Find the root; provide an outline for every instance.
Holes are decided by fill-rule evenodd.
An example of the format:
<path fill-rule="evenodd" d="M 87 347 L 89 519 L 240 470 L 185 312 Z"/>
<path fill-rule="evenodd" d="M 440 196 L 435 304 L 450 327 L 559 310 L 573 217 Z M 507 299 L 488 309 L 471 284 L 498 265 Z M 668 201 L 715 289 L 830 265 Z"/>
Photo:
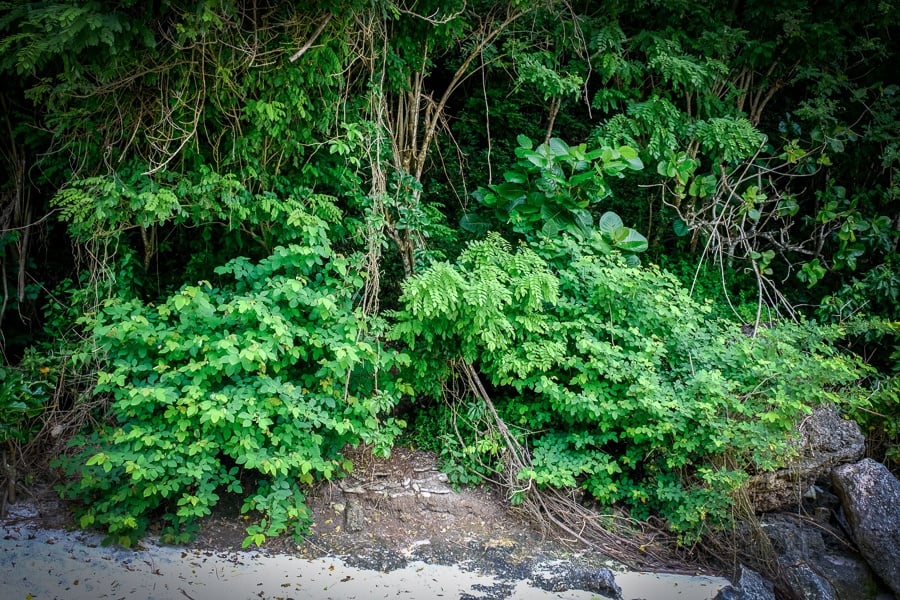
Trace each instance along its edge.
<path fill-rule="evenodd" d="M 453 365 L 458 377 L 445 389 L 445 397 L 452 408 L 454 433 L 461 444 L 466 446 L 457 421 L 466 418 L 456 410 L 466 396 L 475 398 L 483 410 L 475 419 L 468 419 L 465 424 L 476 429 L 480 439 L 500 441 L 499 462 L 490 464 L 475 456 L 483 478 L 499 486 L 514 505 L 514 510 L 521 513 L 543 531 L 566 545 L 591 548 L 636 570 L 662 570 L 694 573 L 704 568 L 697 556 L 678 546 L 673 536 L 651 522 L 640 522 L 621 514 L 601 514 L 579 502 L 576 491 L 541 487 L 529 479 L 520 478 L 520 474 L 531 469 L 532 465 L 530 454 L 498 413 L 477 372 L 471 364 L 462 361 Z"/>

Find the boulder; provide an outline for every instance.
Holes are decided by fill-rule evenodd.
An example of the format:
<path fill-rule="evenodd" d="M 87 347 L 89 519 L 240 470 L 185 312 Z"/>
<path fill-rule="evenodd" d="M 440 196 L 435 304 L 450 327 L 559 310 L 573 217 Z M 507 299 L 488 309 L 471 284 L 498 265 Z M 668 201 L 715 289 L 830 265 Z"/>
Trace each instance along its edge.
<path fill-rule="evenodd" d="M 878 597 L 879 585 L 875 576 L 862 557 L 851 550 L 849 540 L 844 540 L 841 532 L 826 525 L 815 524 L 791 514 L 769 514 L 762 521 L 762 526 L 775 551 L 782 574 L 782 583 L 791 589 L 795 597 L 807 600 L 873 600 Z"/>
<path fill-rule="evenodd" d="M 839 497 L 854 540 L 862 555 L 875 572 L 896 595 L 900 596 L 900 481 L 883 465 L 871 459 L 865 459 L 854 464 L 839 466 L 832 471 L 832 482 Z"/>
<path fill-rule="evenodd" d="M 783 565 L 786 580 L 788 584 L 798 597 L 804 600 L 839 600 L 836 590 L 831 584 L 829 580 L 812 569 L 809 564 L 802 563 L 794 565 Z M 858 596 L 851 597 L 861 600 Z"/>
<path fill-rule="evenodd" d="M 366 516 L 365 509 L 359 500 L 351 497 L 347 499 L 345 515 L 345 526 L 347 531 L 354 532 L 359 532 L 364 530 L 366 526 Z"/>
<path fill-rule="evenodd" d="M 733 586 L 727 586 L 721 589 L 714 600 L 775 600 L 774 586 L 755 571 L 741 565 L 737 579 Z"/>
<path fill-rule="evenodd" d="M 770 472 L 760 473 L 752 477 L 748 484 L 748 492 L 755 509 L 760 512 L 791 510 L 799 505 L 805 497 L 815 490 L 814 485 L 818 478 L 827 477 L 829 470 L 835 466 L 860 460 L 865 450 L 865 439 L 856 423 L 842 418 L 836 406 L 830 405 L 817 408 L 799 425 L 795 443 L 798 454 L 785 468 Z"/>

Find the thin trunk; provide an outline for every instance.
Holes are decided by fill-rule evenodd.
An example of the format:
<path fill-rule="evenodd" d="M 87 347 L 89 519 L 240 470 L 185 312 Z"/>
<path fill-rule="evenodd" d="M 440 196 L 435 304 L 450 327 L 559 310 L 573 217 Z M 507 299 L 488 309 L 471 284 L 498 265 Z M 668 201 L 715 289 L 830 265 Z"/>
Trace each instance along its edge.
<path fill-rule="evenodd" d="M 544 143 L 548 144 L 550 140 L 556 119 L 560 109 L 562 100 L 562 97 L 558 97 L 553 100 L 551 105 L 548 123 L 545 136 Z"/>

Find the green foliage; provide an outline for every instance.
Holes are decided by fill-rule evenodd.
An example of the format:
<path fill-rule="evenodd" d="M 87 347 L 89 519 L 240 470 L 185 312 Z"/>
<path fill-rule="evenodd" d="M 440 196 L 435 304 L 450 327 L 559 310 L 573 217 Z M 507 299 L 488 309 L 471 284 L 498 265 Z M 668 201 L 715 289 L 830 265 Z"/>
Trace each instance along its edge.
<path fill-rule="evenodd" d="M 398 321 L 391 336 L 403 339 L 413 351 L 424 344 L 423 360 L 416 362 L 417 374 L 424 382 L 432 381 L 425 389 L 433 395 L 439 395 L 442 375 L 446 377 L 446 356 L 426 352 L 430 348 L 436 348 L 450 340 L 460 344 L 453 346 L 456 356 L 471 361 L 476 360 L 482 346 L 501 352 L 516 343 L 515 333 L 520 329 L 543 328 L 540 312 L 543 303 L 557 301 L 558 283 L 537 255 L 526 249 L 514 254 L 509 252 L 509 244 L 496 234 L 491 234 L 486 240 L 470 243 L 467 249 L 457 260 L 456 267 L 445 262 L 436 263 L 417 277 L 407 280 L 401 300 L 405 308 L 396 314 Z"/>
<path fill-rule="evenodd" d="M 518 159 L 514 167 L 504 173 L 505 183 L 478 189 L 473 195 L 492 215 L 493 219 L 480 217 L 476 212 L 466 215 L 461 222 L 462 228 L 481 233 L 495 222 L 510 223 L 516 232 L 532 238 L 537 232 L 551 236 L 563 233 L 590 240 L 609 251 L 614 248 L 626 253 L 639 253 L 647 249 L 646 239 L 636 231 L 626 227 L 618 216 L 610 212 L 604 213 L 595 227 L 591 208 L 612 194 L 606 177 L 624 177 L 625 172 L 643 169 L 643 164 L 633 148 L 626 146 L 613 147 L 607 146 L 589 150 L 585 144 L 572 147 L 556 137 L 534 149 L 532 140 L 520 134 L 515 152 Z"/>
<path fill-rule="evenodd" d="M 535 87 L 544 101 L 557 97 L 577 97 L 584 83 L 580 75 L 572 73 L 559 74 L 553 67 L 553 60 L 550 52 L 536 52 L 532 51 L 525 53 L 515 53 L 514 58 L 518 74 L 518 85 L 526 84 Z"/>
<path fill-rule="evenodd" d="M 324 222 L 308 213 L 295 224 L 302 241 L 274 248 L 273 254 L 255 264 L 246 258 L 235 259 L 215 271 L 227 282 L 216 288 L 206 282 L 187 286 L 157 305 L 115 298 L 105 301 L 94 331 L 96 342 L 107 355 L 108 368 L 99 374 L 96 393 L 110 395 L 115 423 L 84 439 L 84 451 L 66 463 L 69 473 L 78 476 L 64 491 L 81 502 L 79 523 L 104 528 L 113 541 L 127 545 L 144 533 L 151 515 L 163 512 L 173 539 L 181 539 L 195 520 L 208 514 L 223 492 L 244 493 L 245 484 L 257 487 L 246 492 L 242 512 L 258 511 L 261 519 L 249 528 L 245 546 L 290 531 L 299 536 L 309 519 L 301 488 L 317 479 L 338 477 L 353 466 L 339 454 L 346 445 L 372 444 L 378 453 L 387 453 L 402 424 L 387 415 L 401 396 L 413 392 L 405 382 L 390 376 L 391 369 L 406 362 L 406 356 L 380 346 L 378 321 L 365 318 L 353 303 L 363 283 L 356 258 L 340 256 L 331 250 Z"/>
<path fill-rule="evenodd" d="M 110 397 L 116 422 L 90 436 L 71 493 L 89 505 L 82 515 L 119 539 L 137 536 L 152 514 L 165 513 L 175 534 L 183 535 L 223 490 L 245 490 L 245 510 L 264 515 L 248 530 L 248 544 L 304 523 L 303 482 L 341 472 L 340 445 L 358 440 L 387 444 L 394 430 L 385 413 L 406 388 L 389 366 L 405 359 L 377 343 L 382 324 L 352 309 L 365 283 L 365 306 L 401 307 L 396 333 L 418 354 L 411 371 L 434 396 L 449 376 L 448 356 L 471 360 L 488 376 L 507 422 L 521 427 L 535 466 L 522 476 L 541 485 L 580 485 L 600 500 L 664 514 L 685 533 L 723 513 L 727 493 L 743 476 L 724 467 L 766 468 L 792 418 L 854 378 L 858 364 L 830 349 L 841 337 L 881 371 L 872 375 L 874 394 L 852 414 L 886 447 L 896 442 L 896 322 L 900 283 L 896 265 L 900 90 L 895 81 L 897 12 L 887 2 L 825 3 L 804 12 L 792 0 L 684 2 L 549 3 L 464 1 L 278 3 L 62 0 L 55 2 L 0 2 L 0 68 L 4 75 L 0 259 L 9 288 L 4 325 L 3 417 L 27 438 L 31 397 L 99 408 Z M 500 462 L 500 441 L 481 425 L 483 406 L 464 399 L 426 419 L 458 482 L 472 481 Z M 766 328 L 750 339 L 716 317 L 755 319 L 756 300 L 767 297 L 834 324 Z M 495 229 L 532 244 L 515 252 L 495 235 L 470 246 L 456 263 L 436 262 L 458 253 L 458 240 Z M 623 268 L 644 251 L 693 287 L 694 304 L 664 270 Z M 108 354 L 97 397 L 87 402 L 102 353 Z M 58 242 L 57 215 L 77 247 Z M 56 396 L 42 385 L 52 376 L 61 388 Z M 360 280 L 361 247 L 371 280 Z M 398 304 L 403 274 L 420 271 L 406 286 Z M 446 429 L 452 413 L 463 441 Z M 315 218 L 329 222 L 330 244 Z M 857 313 L 879 317 L 848 324 Z"/>
<path fill-rule="evenodd" d="M 28 352 L 21 362 L 18 368 L 7 366 L 0 366 L 0 445 L 5 449 L 7 444 L 14 442 L 29 442 L 35 425 L 35 418 L 43 412 L 53 394 L 54 383 L 50 366 L 41 362 L 41 357 L 32 352 Z M 11 455 L 7 460 L 14 460 Z"/>
<path fill-rule="evenodd" d="M 710 307 L 693 301 L 674 277 L 654 267 L 628 268 L 620 257 L 598 254 L 585 244 L 569 251 L 572 241 L 544 238 L 534 251 L 524 247 L 515 252 L 497 235 L 471 244 L 454 265 L 441 262 L 407 281 L 393 334 L 417 353 L 414 362 L 433 377 L 440 360 L 465 360 L 477 366 L 493 387 L 493 398 L 502 416 L 531 451 L 532 467 L 516 474 L 523 482 L 556 487 L 581 487 L 603 505 L 625 504 L 638 518 L 658 513 L 688 543 L 705 529 L 727 521 L 730 493 L 745 480 L 747 471 L 771 469 L 785 464 L 792 425 L 818 403 L 854 403 L 861 395 L 857 383 L 865 371 L 859 359 L 837 352 L 831 343 L 845 333 L 839 328 L 783 324 L 747 337 L 733 322 L 710 320 Z M 469 467 L 498 463 L 499 441 L 471 435 L 449 456 Z"/>
<path fill-rule="evenodd" d="M 721 163 L 733 163 L 753 156 L 760 148 L 765 139 L 763 135 L 745 118 L 739 117 L 714 117 L 704 121 L 699 121 L 693 124 L 691 133 L 700 144 L 700 149 L 710 158 L 713 165 Z"/>
<path fill-rule="evenodd" d="M 877 266 L 860 277 L 856 277 L 844 285 L 833 294 L 825 297 L 818 310 L 819 317 L 824 319 L 842 321 L 858 313 L 881 316 L 889 320 L 900 321 L 900 271 L 895 265 L 893 260 Z"/>
<path fill-rule="evenodd" d="M 860 426 L 867 438 L 867 448 L 872 455 L 886 464 L 896 472 L 900 466 L 900 321 L 868 317 L 855 317 L 847 320 L 844 326 L 853 334 L 852 341 L 854 348 L 862 354 L 870 356 L 871 363 L 879 369 L 872 377 L 871 391 L 862 402 L 852 408 L 850 415 Z"/>
<path fill-rule="evenodd" d="M 736 320 L 747 323 L 755 321 L 757 306 L 757 292 L 751 272 L 727 269 L 722 265 L 713 265 L 706 262 L 698 266 L 688 255 L 677 255 L 661 257 L 659 264 L 663 270 L 674 275 L 696 301 L 709 304 L 712 310 L 710 316 L 717 319 Z"/>
<path fill-rule="evenodd" d="M 258 242 L 268 251 L 276 244 L 287 243 L 297 236 L 303 216 L 310 211 L 329 222 L 340 222 L 341 213 L 330 196 L 312 193 L 308 188 L 296 187 L 282 197 L 270 191 L 255 193 L 251 190 L 260 182 L 240 178 L 232 173 L 219 173 L 204 165 L 187 175 L 168 174 L 155 176 L 146 174 L 146 165 L 137 164 L 130 168 L 123 168 L 114 176 L 101 176 L 75 180 L 55 195 L 53 204 L 61 210 L 61 218 L 68 223 L 71 234 L 77 239 L 85 241 L 119 234 L 138 227 L 144 229 L 167 224 L 204 224 L 217 221 L 225 224 L 227 229 L 240 226 L 252 228 Z"/>
<path fill-rule="evenodd" d="M 152 38 L 141 24 L 115 12 L 104 12 L 101 4 L 96 2 L 72 4 L 60 3 L 42 3 L 4 2 L 0 5 L 0 31 L 13 30 L 12 35 L 6 35 L 0 44 L 1 68 L 5 70 L 14 70 L 20 76 L 28 75 L 61 55 L 75 54 L 96 47 L 115 52 L 120 44 L 135 39 L 147 46 L 152 46 Z"/>
<path fill-rule="evenodd" d="M 881 459 L 896 473 L 900 467 L 900 376 L 896 371 L 878 379 L 873 385 L 874 393 L 867 397 L 865 402 L 849 415 L 859 424 L 866 436 L 868 446 L 877 457 Z M 900 344 L 895 344 L 891 357 L 895 364 L 900 358 Z M 895 323 L 893 327 L 895 337 L 900 331 L 900 327 Z"/>

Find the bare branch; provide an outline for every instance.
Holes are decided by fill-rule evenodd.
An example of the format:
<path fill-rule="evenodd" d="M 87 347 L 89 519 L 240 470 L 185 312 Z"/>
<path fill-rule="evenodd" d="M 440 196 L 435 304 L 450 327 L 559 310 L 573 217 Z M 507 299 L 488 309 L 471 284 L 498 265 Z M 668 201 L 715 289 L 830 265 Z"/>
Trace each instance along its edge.
<path fill-rule="evenodd" d="M 289 58 L 290 62 L 294 62 L 300 58 L 305 52 L 309 50 L 321 34 L 332 18 L 333 14 L 328 13 L 325 18 L 320 24 L 309 39 L 307 41 L 298 51 Z"/>

